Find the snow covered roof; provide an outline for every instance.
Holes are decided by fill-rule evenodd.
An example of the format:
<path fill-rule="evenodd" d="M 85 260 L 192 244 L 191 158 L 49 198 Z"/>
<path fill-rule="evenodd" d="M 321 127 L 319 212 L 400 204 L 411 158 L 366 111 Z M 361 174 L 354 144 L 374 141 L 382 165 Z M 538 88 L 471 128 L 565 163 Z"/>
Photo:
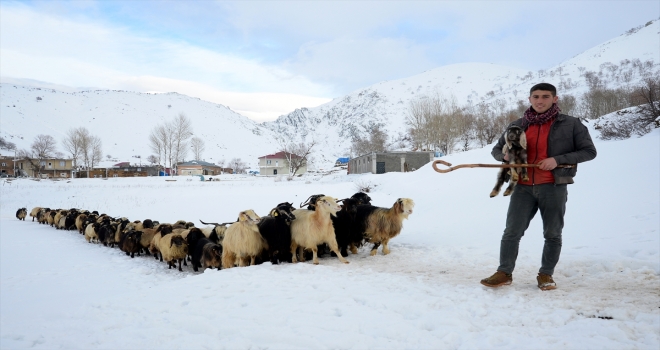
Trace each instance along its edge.
<path fill-rule="evenodd" d="M 191 160 L 193 161 L 182 162 L 177 165 L 180 166 L 188 166 L 195 165 L 206 166 L 210 166 L 219 167 L 219 165 L 212 163 L 207 162 L 198 160 Z"/>
<path fill-rule="evenodd" d="M 287 158 L 287 154 L 291 154 L 294 158 L 301 158 L 298 155 L 282 151 L 276 153 L 267 155 L 265 156 L 259 157 L 259 159 L 269 158 L 278 159 L 285 159 Z"/>

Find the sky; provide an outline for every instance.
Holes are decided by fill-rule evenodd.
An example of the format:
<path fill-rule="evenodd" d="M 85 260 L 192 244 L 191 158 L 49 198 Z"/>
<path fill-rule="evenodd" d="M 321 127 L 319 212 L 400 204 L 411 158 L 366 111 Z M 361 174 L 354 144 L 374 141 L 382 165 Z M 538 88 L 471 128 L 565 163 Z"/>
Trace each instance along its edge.
<path fill-rule="evenodd" d="M 654 1 L 300 1 L 1 1 L 0 6 L 0 82 L 38 84 L 65 89 L 95 88 L 149 92 L 177 92 L 224 105 L 256 121 L 268 121 L 302 107 L 314 107 L 351 92 L 382 81 L 404 78 L 449 64 L 472 62 L 491 63 L 532 70 L 546 69 L 660 16 L 660 2 Z"/>

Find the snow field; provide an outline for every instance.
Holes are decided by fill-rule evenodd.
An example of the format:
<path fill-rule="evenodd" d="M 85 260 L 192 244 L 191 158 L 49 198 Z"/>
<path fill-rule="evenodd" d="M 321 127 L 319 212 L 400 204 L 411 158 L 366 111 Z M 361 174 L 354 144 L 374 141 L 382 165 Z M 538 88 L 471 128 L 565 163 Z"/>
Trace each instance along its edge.
<path fill-rule="evenodd" d="M 660 344 L 660 183 L 660 131 L 626 141 L 596 142 L 599 155 L 594 161 L 579 165 L 575 185 L 570 185 L 562 256 L 554 276 L 559 289 L 544 293 L 535 286 L 543 241 L 540 218 L 535 218 L 521 243 L 513 285 L 491 290 L 478 283 L 497 269 L 500 239 L 509 198 L 487 198 L 495 179 L 496 169 L 463 169 L 442 175 L 433 171 L 430 164 L 415 172 L 402 174 L 305 176 L 289 182 L 262 177 L 224 176 L 220 182 L 187 181 L 183 176 L 169 183 L 160 178 L 56 181 L 19 180 L 0 183 L 0 348 L 338 348 L 345 349 L 396 348 L 447 349 L 468 348 L 657 349 Z M 234 220 L 240 210 L 253 209 L 263 216 L 279 202 L 290 201 L 297 205 L 312 194 L 322 193 L 342 199 L 354 193 L 356 182 L 373 184 L 372 203 L 389 208 L 398 197 L 414 198 L 416 205 L 400 236 L 391 241 L 391 255 L 369 257 L 369 246 L 348 257 L 349 265 L 340 264 L 337 258 L 325 257 L 318 266 L 307 263 L 256 266 L 194 273 L 190 265 L 181 273 L 147 255 L 132 259 L 119 250 L 87 243 L 80 234 L 14 219 L 15 210 L 23 206 L 78 207 L 141 220 L 148 218 L 170 223 L 178 220 L 224 222 Z M 488 147 L 442 158 L 452 163 L 492 163 Z"/>

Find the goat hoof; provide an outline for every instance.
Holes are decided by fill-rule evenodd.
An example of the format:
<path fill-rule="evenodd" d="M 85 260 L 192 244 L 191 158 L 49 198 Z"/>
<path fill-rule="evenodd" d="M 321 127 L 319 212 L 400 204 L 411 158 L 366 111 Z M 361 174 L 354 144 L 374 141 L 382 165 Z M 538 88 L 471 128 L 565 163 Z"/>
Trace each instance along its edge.
<path fill-rule="evenodd" d="M 377 250 L 373 250 L 370 252 L 370 256 L 374 256 L 377 255 Z"/>
<path fill-rule="evenodd" d="M 493 190 L 490 194 L 490 198 L 492 198 L 498 195 L 499 191 L 497 191 Z"/>

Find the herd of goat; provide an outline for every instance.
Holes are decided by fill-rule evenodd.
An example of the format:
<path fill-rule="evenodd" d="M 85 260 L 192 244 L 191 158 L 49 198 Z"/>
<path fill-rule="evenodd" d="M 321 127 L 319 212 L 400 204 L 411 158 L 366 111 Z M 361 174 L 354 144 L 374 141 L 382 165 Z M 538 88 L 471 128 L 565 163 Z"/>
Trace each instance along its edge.
<path fill-rule="evenodd" d="M 296 210 L 291 202 L 279 203 L 267 216 L 260 217 L 252 210 L 246 210 L 239 213 L 237 221 L 224 224 L 200 222 L 209 226 L 198 228 L 191 222 L 180 220 L 173 224 L 161 223 L 150 219 L 131 221 L 124 217 L 116 218 L 93 211 L 74 209 L 55 209 L 36 207 L 29 213 L 32 219 L 59 229 L 76 230 L 90 243 L 96 242 L 111 247 L 116 246 L 132 258 L 140 253 L 151 254 L 157 259 L 167 262 L 169 268 L 178 268 L 182 272 L 182 264 L 187 266 L 186 260 L 191 261 L 194 271 L 207 268 L 227 268 L 259 264 L 265 261 L 274 263 L 304 261 L 310 257 L 315 265 L 319 263 L 318 257 L 324 254 L 334 254 L 342 263 L 349 263 L 345 258 L 349 251 L 357 255 L 358 248 L 365 243 L 373 244 L 370 254 L 375 255 L 381 244 L 383 254 L 389 254 L 388 241 L 399 234 L 402 228 L 402 221 L 412 213 L 414 205 L 413 199 L 398 198 L 391 208 L 384 208 L 371 205 L 371 199 L 367 194 L 360 192 L 349 198 L 340 200 L 324 195 L 313 195 Z M 15 215 L 20 220 L 24 220 L 28 215 L 26 208 L 20 208 Z"/>

